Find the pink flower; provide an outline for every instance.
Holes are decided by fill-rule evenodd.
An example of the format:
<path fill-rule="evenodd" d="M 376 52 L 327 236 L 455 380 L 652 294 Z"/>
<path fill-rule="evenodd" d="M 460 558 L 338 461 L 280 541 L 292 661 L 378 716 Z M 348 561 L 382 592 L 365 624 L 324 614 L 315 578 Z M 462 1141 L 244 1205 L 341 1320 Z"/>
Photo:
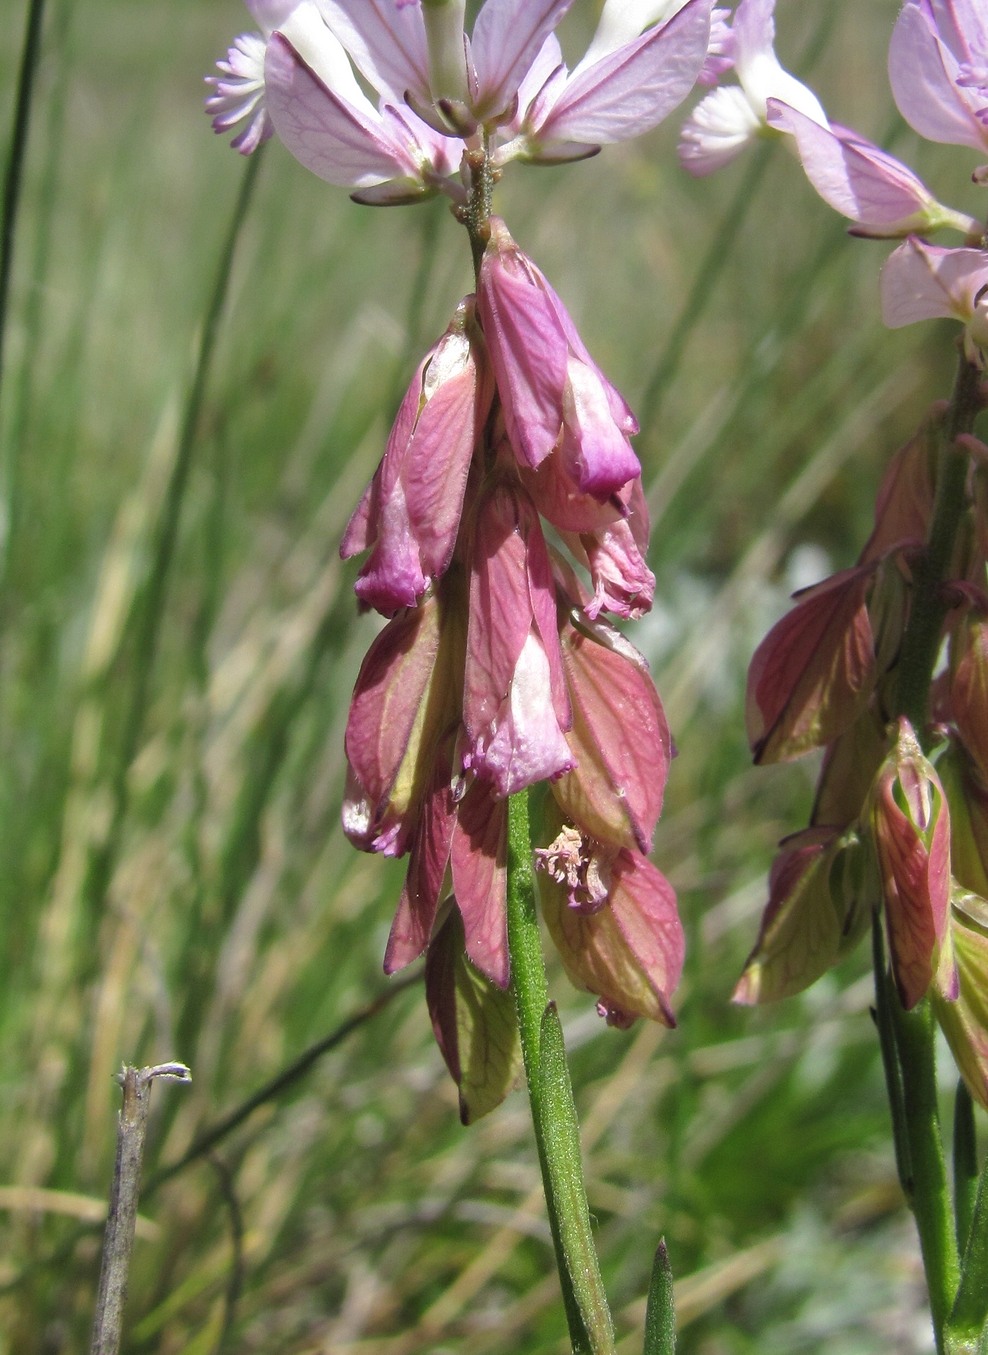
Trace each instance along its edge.
<path fill-rule="evenodd" d="M 480 268 L 478 307 L 504 413 L 510 442 L 521 464 L 535 469 L 556 448 L 568 478 L 582 492 L 604 500 L 640 475 L 640 466 L 627 438 L 639 428 L 628 406 L 590 357 L 559 297 L 533 262 L 516 246 L 502 221 L 492 218 L 490 240 Z"/>
<path fill-rule="evenodd" d="M 852 234 L 883 238 L 901 237 L 912 232 L 925 232 L 947 227 L 968 231 L 977 225 L 971 217 L 948 208 L 939 203 L 915 174 L 897 159 L 849 129 L 824 125 L 775 98 L 768 100 L 767 115 L 769 126 L 794 136 L 803 167 L 813 187 L 828 204 L 853 222 Z"/>
<path fill-rule="evenodd" d="M 361 201 L 376 203 L 408 202 L 441 186 L 460 166 L 462 143 L 435 130 L 406 107 L 402 108 L 384 98 L 376 105 L 359 84 L 347 51 L 322 9 L 312 0 L 305 0 L 285 18 L 267 44 L 264 72 L 265 90 L 269 114 L 280 139 L 303 165 L 330 183 L 356 188 Z"/>
<path fill-rule="evenodd" d="M 833 740 L 851 725 L 866 706 L 878 677 L 874 641 L 867 603 L 874 568 L 860 566 L 839 573 L 797 595 L 797 605 L 775 625 L 757 649 L 749 668 L 746 713 L 749 739 L 757 762 L 786 761 Z"/>
<path fill-rule="evenodd" d="M 771 126 L 767 111 L 769 100 L 782 100 L 822 126 L 828 125 L 823 109 L 813 92 L 781 66 L 774 52 L 774 0 L 741 0 L 733 18 L 733 61 L 739 84 L 719 87 L 705 97 L 684 124 L 679 148 L 680 162 L 693 176 L 702 177 L 726 165 L 753 141 L 767 132 Z"/>
<path fill-rule="evenodd" d="M 759 936 L 732 997 L 737 1004 L 749 1005 L 778 1000 L 802 991 L 829 969 L 869 924 L 869 911 L 860 908 L 856 913 L 835 883 L 843 854 L 854 849 L 855 839 L 829 826 L 813 826 L 784 839 L 771 868 L 768 903 L 763 914 Z"/>
<path fill-rule="evenodd" d="M 563 675 L 551 568 L 535 509 L 525 492 L 506 483 L 495 483 L 478 505 L 472 543 L 470 597 L 463 717 L 470 748 L 463 765 L 493 782 L 499 795 L 505 796 L 570 770 L 574 764 L 565 736 L 572 718 Z"/>
<path fill-rule="evenodd" d="M 459 718 L 453 641 L 444 628 L 441 602 L 433 597 L 414 610 L 401 613 L 376 637 L 360 668 L 350 708 L 345 739 L 349 776 L 343 811 L 343 829 L 350 840 L 361 849 L 398 857 L 408 850 L 423 801 L 431 791 L 437 741 Z"/>
<path fill-rule="evenodd" d="M 988 15 L 979 0 L 907 0 L 893 30 L 889 51 L 889 76 L 895 100 L 905 120 L 922 136 L 932 141 L 969 146 L 980 151 L 988 149 L 988 126 L 985 119 L 985 97 L 983 73 L 988 55 Z"/>
<path fill-rule="evenodd" d="M 988 345 L 988 254 L 979 249 L 938 247 L 911 236 L 891 254 L 882 271 L 881 295 L 884 324 L 894 328 L 928 318 L 953 317 L 965 324 L 965 349 L 969 362 L 984 365 L 984 353 Z"/>
<path fill-rule="evenodd" d="M 389 616 L 402 607 L 414 606 L 430 584 L 447 570 L 454 549 L 471 461 L 490 406 L 494 389 L 485 364 L 477 358 L 478 333 L 472 333 L 473 298 L 462 302 L 448 330 L 422 361 L 399 410 L 383 460 L 349 523 L 339 551 L 344 559 L 373 547 L 354 587 L 361 601 Z"/>
<path fill-rule="evenodd" d="M 561 632 L 563 663 L 574 718 L 566 737 L 575 766 L 552 784 L 552 794 L 565 814 L 593 839 L 645 853 L 651 849 L 654 830 L 659 817 L 672 754 L 672 743 L 664 711 L 644 658 L 620 633 L 601 623 L 577 625 L 566 619 Z"/>
<path fill-rule="evenodd" d="M 595 36 L 581 62 L 568 73 L 554 37 L 549 38 L 556 70 L 532 100 L 523 119 L 519 146 L 511 150 L 533 160 L 551 162 L 591 154 L 602 145 L 633 138 L 657 126 L 689 93 L 704 66 L 710 41 L 712 0 L 648 0 L 644 3 L 630 3 L 626 0 L 606 0 Z"/>
<path fill-rule="evenodd" d="M 684 939 L 673 888 L 659 870 L 639 852 L 603 846 L 553 816 L 548 821 L 560 829 L 551 846 L 536 853 L 543 917 L 573 984 L 599 996 L 598 1011 L 612 1025 L 625 1028 L 640 1016 L 671 1026 L 676 1025 L 669 1000 L 682 974 Z"/>

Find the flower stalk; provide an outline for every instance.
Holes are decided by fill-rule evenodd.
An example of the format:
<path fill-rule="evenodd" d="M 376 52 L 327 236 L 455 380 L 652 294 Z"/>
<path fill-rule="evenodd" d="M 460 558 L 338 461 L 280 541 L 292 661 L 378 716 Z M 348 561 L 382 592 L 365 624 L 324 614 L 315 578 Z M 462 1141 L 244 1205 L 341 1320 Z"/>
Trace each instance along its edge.
<path fill-rule="evenodd" d="M 593 1240 L 584 1183 L 578 1124 L 561 1027 L 554 1003 L 550 1003 L 536 908 L 536 888 L 533 868 L 527 791 L 510 797 L 508 815 L 508 939 L 514 993 L 541 1172 L 574 1355 L 607 1355 L 614 1350 L 613 1329 Z"/>

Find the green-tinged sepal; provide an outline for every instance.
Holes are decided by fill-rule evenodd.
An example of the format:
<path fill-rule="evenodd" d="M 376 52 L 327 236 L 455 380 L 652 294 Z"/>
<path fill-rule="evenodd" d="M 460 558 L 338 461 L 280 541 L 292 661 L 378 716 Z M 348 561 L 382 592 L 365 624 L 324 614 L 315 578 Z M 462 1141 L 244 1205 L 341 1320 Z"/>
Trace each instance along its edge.
<path fill-rule="evenodd" d="M 430 943 L 426 966 L 426 994 L 436 1040 L 459 1091 L 460 1117 L 463 1124 L 471 1124 L 494 1109 L 519 1085 L 522 1063 L 517 1017 L 512 993 L 500 989 L 470 964 L 466 956 L 463 924 L 457 907 L 450 908 L 446 919 Z"/>
<path fill-rule="evenodd" d="M 867 910 L 861 907 L 859 882 L 867 868 L 865 847 L 853 832 L 841 833 L 830 827 L 812 827 L 783 840 L 770 874 L 769 901 L 764 912 L 760 934 L 733 995 L 734 1002 L 750 1005 L 776 1000 L 801 992 L 827 971 L 860 936 L 868 921 Z"/>

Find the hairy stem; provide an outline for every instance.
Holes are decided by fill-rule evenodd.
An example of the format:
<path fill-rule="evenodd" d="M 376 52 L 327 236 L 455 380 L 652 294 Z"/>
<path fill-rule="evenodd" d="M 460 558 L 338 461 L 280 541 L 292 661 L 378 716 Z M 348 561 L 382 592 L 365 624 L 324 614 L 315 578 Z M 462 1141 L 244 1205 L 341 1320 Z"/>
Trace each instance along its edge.
<path fill-rule="evenodd" d="M 508 849 L 508 934 L 513 984 L 535 1133 L 552 1234 L 574 1355 L 611 1355 L 614 1349 L 613 1330 L 593 1241 L 585 1189 L 577 1118 L 558 1015 L 549 999 L 536 907 L 527 793 L 522 792 L 509 800 Z"/>

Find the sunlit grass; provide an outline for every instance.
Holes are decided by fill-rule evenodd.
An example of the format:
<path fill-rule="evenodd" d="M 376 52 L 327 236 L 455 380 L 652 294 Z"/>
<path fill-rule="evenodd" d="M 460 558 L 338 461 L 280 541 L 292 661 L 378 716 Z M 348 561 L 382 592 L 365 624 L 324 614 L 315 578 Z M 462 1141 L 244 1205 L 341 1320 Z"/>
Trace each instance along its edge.
<path fill-rule="evenodd" d="M 245 165 L 211 134 L 199 108 L 202 74 L 243 20 L 236 6 L 49 3 L 15 258 L 0 432 L 7 513 L 0 668 L 0 932 L 6 979 L 0 991 L 0 1352 L 83 1350 L 95 1287 L 98 1234 L 81 1226 L 107 1194 L 120 1062 L 182 1058 L 193 1066 L 192 1088 L 158 1088 L 148 1172 L 177 1161 L 199 1134 L 387 986 L 379 970 L 401 868 L 351 851 L 339 830 L 343 728 L 350 688 L 375 622 L 358 616 L 336 545 L 351 507 L 381 452 L 392 408 L 424 344 L 441 331 L 470 278 L 465 243 L 440 204 L 395 212 L 360 209 L 269 146 L 239 237 L 216 352 L 175 502 L 176 474 L 199 341 Z M 813 786 L 805 768 L 751 769 L 741 714 L 745 662 L 815 546 L 831 568 L 851 562 L 865 536 L 880 466 L 947 382 L 950 352 L 935 333 L 884 333 L 876 316 L 881 244 L 848 241 L 781 151 L 770 160 L 736 229 L 726 229 L 754 162 L 698 185 L 678 172 L 674 128 L 567 170 L 516 172 L 498 206 L 567 300 L 593 351 L 633 401 L 653 410 L 639 442 L 655 524 L 656 616 L 638 629 L 666 696 L 678 746 L 656 856 L 679 887 L 691 946 L 676 1032 L 607 1030 L 554 967 L 584 1130 L 589 1194 L 623 1353 L 638 1346 L 652 1249 L 664 1232 L 676 1272 L 687 1353 L 925 1350 L 921 1273 L 895 1181 L 863 954 L 800 998 L 768 1011 L 736 1011 L 727 999 L 755 932 L 774 841 L 801 825 Z M 560 1351 L 563 1325 L 525 1102 L 519 1096 L 466 1132 L 415 989 L 329 1052 L 305 1077 L 146 1199 L 130 1294 L 131 1351 L 371 1353 Z M 895 5 L 839 6 L 818 69 L 827 102 L 877 136 L 890 118 L 880 58 Z M 714 240 L 729 251 L 704 307 L 683 328 L 675 378 L 661 385 L 667 343 Z M 812 43 L 819 7 L 790 7 L 779 20 L 794 59 Z M 3 90 L 12 89 L 18 55 L 11 40 L 0 53 Z M 168 522 L 177 528 L 166 576 L 153 573 Z"/>

